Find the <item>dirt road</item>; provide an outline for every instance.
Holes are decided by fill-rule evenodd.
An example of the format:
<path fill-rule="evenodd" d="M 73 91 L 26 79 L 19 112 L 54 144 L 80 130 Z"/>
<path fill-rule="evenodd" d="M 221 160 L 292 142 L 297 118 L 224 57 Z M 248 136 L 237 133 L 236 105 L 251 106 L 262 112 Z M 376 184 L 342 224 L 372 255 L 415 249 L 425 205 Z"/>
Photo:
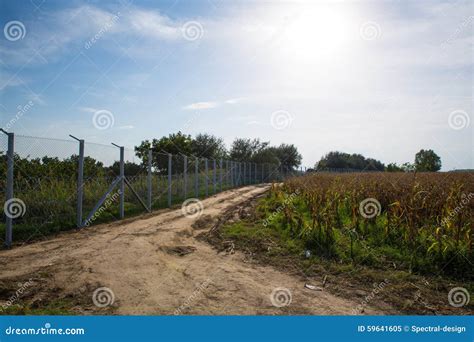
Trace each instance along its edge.
<path fill-rule="evenodd" d="M 50 240 L 31 244 L 0 252 L 0 281 L 4 286 L 32 279 L 21 300 L 39 308 L 58 299 L 71 303 L 73 311 L 82 314 L 141 314 L 150 315 L 173 314 L 246 315 L 263 314 L 351 314 L 353 309 L 360 303 L 337 297 L 327 292 L 304 289 L 305 280 L 276 270 L 247 261 L 244 255 L 238 252 L 233 254 L 219 253 L 208 244 L 195 237 L 204 231 L 192 227 L 195 219 L 184 216 L 179 208 L 133 220 L 97 226 L 75 232 L 69 232 Z M 266 191 L 266 187 L 250 186 L 224 192 L 204 200 L 204 214 L 216 219 L 226 210 Z M 93 292 L 100 287 L 106 287 L 113 292 L 114 301 L 111 306 L 100 308 L 92 303 Z M 5 289 L 0 294 L 0 304 L 5 303 L 9 296 Z M 110 297 L 97 298 L 99 303 L 110 303 L 112 294 L 104 293 Z M 369 307 L 364 310 L 366 314 L 384 314 Z M 276 306 L 290 304 L 283 307 Z"/>

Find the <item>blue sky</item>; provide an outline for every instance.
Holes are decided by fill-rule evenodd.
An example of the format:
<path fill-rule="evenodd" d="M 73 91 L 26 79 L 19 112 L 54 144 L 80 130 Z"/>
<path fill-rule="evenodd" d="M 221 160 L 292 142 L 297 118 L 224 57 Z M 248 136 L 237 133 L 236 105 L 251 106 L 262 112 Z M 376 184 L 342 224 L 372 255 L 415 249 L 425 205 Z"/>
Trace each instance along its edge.
<path fill-rule="evenodd" d="M 141 140 L 166 135 L 179 130 L 191 134 L 206 132 L 222 136 L 229 145 L 235 137 L 257 137 L 275 143 L 294 143 L 304 156 L 303 165 L 311 166 L 330 150 L 360 153 L 387 163 L 413 161 L 415 153 L 422 148 L 433 148 L 442 158 L 444 170 L 459 168 L 474 168 L 473 75 L 474 10 L 472 1 L 432 2 L 396 1 L 320 2 L 225 1 L 215 0 L 193 1 L 63 1 L 21 0 L 1 2 L 0 14 L 3 31 L 0 49 L 0 126 L 18 134 L 62 138 L 72 134 L 90 141 L 108 144 L 112 141 L 128 146 L 137 145 Z"/>

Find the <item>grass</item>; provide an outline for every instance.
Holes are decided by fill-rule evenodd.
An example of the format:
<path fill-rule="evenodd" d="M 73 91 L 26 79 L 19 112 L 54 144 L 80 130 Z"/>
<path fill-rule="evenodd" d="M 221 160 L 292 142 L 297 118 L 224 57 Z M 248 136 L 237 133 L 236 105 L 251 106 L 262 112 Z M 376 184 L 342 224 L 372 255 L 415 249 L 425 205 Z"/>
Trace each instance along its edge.
<path fill-rule="evenodd" d="M 35 187 L 15 184 L 15 197 L 21 199 L 25 204 L 26 211 L 22 217 L 14 219 L 13 242 L 21 242 L 32 241 L 64 231 L 76 228 L 76 184 L 74 180 L 48 178 Z M 97 202 L 107 190 L 112 180 L 107 178 L 99 178 L 85 181 L 83 207 L 83 220 L 85 220 Z M 167 177 L 154 177 L 152 181 L 152 209 L 156 210 L 168 207 Z M 111 222 L 119 219 L 119 199 L 116 188 L 111 195 L 115 200 L 108 206 L 103 203 L 101 213 L 91 221 L 91 225 Z M 125 217 L 129 218 L 145 213 L 145 209 L 126 185 L 125 190 Z M 184 183 L 182 175 L 173 175 L 172 184 L 172 197 L 171 206 L 181 204 L 184 200 Z M 147 202 L 146 175 L 130 179 L 132 186 L 146 204 Z M 205 175 L 199 175 L 198 199 L 206 198 Z M 188 175 L 187 198 L 195 198 L 194 175 Z M 213 196 L 214 190 L 211 176 L 208 185 L 208 196 Z M 0 238 L 5 237 L 5 222 L 0 222 Z M 223 185 L 223 191 L 229 189 L 230 185 Z M 0 199 L 0 204 L 3 208 L 4 195 Z M 219 185 L 216 192 L 220 191 Z"/>
<path fill-rule="evenodd" d="M 43 307 L 32 307 L 28 304 L 23 305 L 17 304 L 12 305 L 2 310 L 0 310 L 0 314 L 5 315 L 77 315 L 78 313 L 73 311 L 74 304 L 72 300 L 61 299 L 57 299 L 52 301 L 48 303 Z"/>
<path fill-rule="evenodd" d="M 335 242 L 330 249 L 317 243 L 309 236 L 296 229 L 286 222 L 282 207 L 285 203 L 283 197 L 276 199 L 273 193 L 255 203 L 250 216 L 237 221 L 224 224 L 215 239 L 210 239 L 214 244 L 228 246 L 230 240 L 237 250 L 246 252 L 261 264 L 273 266 L 287 272 L 293 272 L 299 276 L 303 276 L 313 283 L 322 282 L 325 276 L 329 277 L 329 291 L 363 303 L 365 296 L 373 291 L 375 284 L 389 284 L 377 297 L 380 303 L 374 302 L 370 305 L 383 307 L 387 303 L 398 312 L 417 314 L 461 314 L 474 311 L 474 301 L 462 308 L 454 308 L 447 303 L 447 295 L 450 289 L 460 285 L 473 294 L 474 284 L 471 272 L 459 277 L 457 272 L 432 272 L 433 266 L 429 257 L 425 258 L 415 257 L 410 249 L 386 243 L 378 236 L 372 236 L 368 233 L 380 230 L 382 235 L 386 219 L 383 215 L 362 228 L 367 234 L 353 241 L 351 254 L 351 234 L 345 229 L 335 227 L 332 238 Z M 296 196 L 291 203 L 293 210 L 301 213 L 300 225 L 310 225 L 312 220 L 302 199 Z M 340 214 L 341 226 L 351 219 L 341 208 Z M 306 251 L 310 251 L 311 255 L 307 258 Z"/>

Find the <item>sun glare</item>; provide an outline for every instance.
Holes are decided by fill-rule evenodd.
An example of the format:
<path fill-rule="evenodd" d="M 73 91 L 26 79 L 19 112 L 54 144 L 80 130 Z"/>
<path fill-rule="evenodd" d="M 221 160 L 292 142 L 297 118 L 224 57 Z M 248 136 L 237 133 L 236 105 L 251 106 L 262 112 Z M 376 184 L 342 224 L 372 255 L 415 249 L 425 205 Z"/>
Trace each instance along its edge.
<path fill-rule="evenodd" d="M 281 46 L 283 52 L 299 61 L 313 60 L 322 60 L 329 57 L 344 45 L 347 40 L 347 31 L 346 33 L 347 22 L 344 14 L 339 12 L 334 9 L 314 5 L 299 9 L 297 14 L 290 18 L 288 24 L 284 29 L 284 33 Z"/>

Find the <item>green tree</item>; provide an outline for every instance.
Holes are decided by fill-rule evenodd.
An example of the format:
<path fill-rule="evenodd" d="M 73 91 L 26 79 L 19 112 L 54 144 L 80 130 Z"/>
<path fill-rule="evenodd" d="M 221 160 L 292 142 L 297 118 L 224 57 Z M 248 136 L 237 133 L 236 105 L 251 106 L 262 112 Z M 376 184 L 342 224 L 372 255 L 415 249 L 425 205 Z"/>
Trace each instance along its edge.
<path fill-rule="evenodd" d="M 227 152 L 223 139 L 210 134 L 199 134 L 191 141 L 191 148 L 193 155 L 204 158 L 213 159 L 226 158 Z"/>
<path fill-rule="evenodd" d="M 140 145 L 135 147 L 135 152 L 138 157 L 141 158 L 145 166 L 148 162 L 148 150 L 151 149 L 153 153 L 152 165 L 158 170 L 163 173 L 166 173 L 168 169 L 167 154 L 169 153 L 178 156 L 183 154 L 188 156 L 192 154 L 192 140 L 191 136 L 178 132 L 163 137 L 159 139 L 154 139 L 150 142 L 149 140 L 142 141 Z M 173 171 L 179 172 L 183 168 L 182 163 L 173 162 Z"/>
<path fill-rule="evenodd" d="M 261 164 L 272 164 L 277 165 L 281 162 L 275 152 L 275 148 L 271 147 L 268 147 L 261 150 L 254 154 L 252 158 L 252 162 L 258 163 Z"/>
<path fill-rule="evenodd" d="M 319 170 L 332 169 L 350 169 L 357 170 L 380 171 L 384 171 L 385 167 L 383 163 L 377 160 L 370 158 L 366 158 L 360 154 L 350 154 L 338 151 L 334 151 L 327 154 L 319 161 L 315 167 Z"/>
<path fill-rule="evenodd" d="M 236 138 L 233 142 L 230 151 L 230 159 L 237 161 L 250 161 L 256 155 L 268 146 L 270 142 L 263 142 L 258 139 L 254 139 Z"/>
<path fill-rule="evenodd" d="M 301 165 L 302 157 L 297 148 L 292 144 L 282 144 L 277 147 L 272 148 L 279 161 L 280 165 L 289 170 L 292 170 L 297 168 Z"/>
<path fill-rule="evenodd" d="M 432 150 L 427 150 L 421 149 L 415 156 L 415 161 L 414 165 L 416 171 L 423 172 L 435 172 L 441 170 L 441 160 L 439 156 Z"/>
<path fill-rule="evenodd" d="M 403 172 L 405 171 L 402 166 L 400 166 L 395 163 L 390 163 L 385 167 L 385 171 L 388 172 Z"/>

